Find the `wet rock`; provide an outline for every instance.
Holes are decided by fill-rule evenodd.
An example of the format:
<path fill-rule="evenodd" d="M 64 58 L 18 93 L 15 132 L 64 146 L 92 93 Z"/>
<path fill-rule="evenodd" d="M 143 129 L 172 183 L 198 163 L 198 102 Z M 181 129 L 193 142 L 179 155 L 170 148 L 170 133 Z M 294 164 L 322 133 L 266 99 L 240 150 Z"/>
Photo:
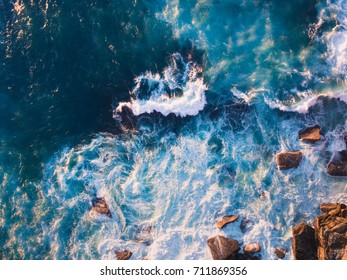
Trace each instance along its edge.
<path fill-rule="evenodd" d="M 327 169 L 327 173 L 332 176 L 347 176 L 347 150 L 336 152 L 333 158 L 330 162 Z"/>
<path fill-rule="evenodd" d="M 311 227 L 306 224 L 302 223 L 300 223 L 292 228 L 293 237 L 292 241 L 292 245 L 294 257 L 294 259 L 299 260 L 316 260 L 317 258 L 317 248 L 315 240 L 315 230 Z"/>
<path fill-rule="evenodd" d="M 216 223 L 216 226 L 220 229 L 221 229 L 228 224 L 236 221 L 239 217 L 235 215 L 229 215 L 231 216 L 226 216 L 222 217 L 222 219 Z"/>
<path fill-rule="evenodd" d="M 343 204 L 335 203 L 337 204 L 327 203 L 322 203 L 321 208 L 323 214 L 319 216 L 315 219 L 314 225 L 316 232 L 317 243 L 318 249 L 318 259 L 325 260 L 347 260 L 347 206 Z"/>
<path fill-rule="evenodd" d="M 279 170 L 285 170 L 297 167 L 300 163 L 302 159 L 302 153 L 299 151 L 295 151 L 297 152 L 283 152 L 276 154 L 276 162 Z"/>
<path fill-rule="evenodd" d="M 105 199 L 103 198 L 99 198 L 97 197 L 92 200 L 92 210 L 100 214 L 104 214 L 108 217 L 111 218 L 112 216 L 108 205 Z"/>
<path fill-rule="evenodd" d="M 315 125 L 315 126 L 308 127 L 299 131 L 299 139 L 303 141 L 311 142 L 315 142 L 320 140 L 321 136 L 321 129 L 319 125 Z"/>
<path fill-rule="evenodd" d="M 237 255 L 240 249 L 240 245 L 239 244 L 236 240 L 229 238 L 228 238 L 221 236 L 216 236 L 207 239 L 207 243 L 210 251 L 214 260 L 222 260 L 233 259 L 237 258 Z"/>
<path fill-rule="evenodd" d="M 261 251 L 261 248 L 259 244 L 257 243 L 253 243 L 255 244 L 250 244 L 245 246 L 244 251 L 244 252 L 248 254 L 252 254 L 257 253 Z"/>
<path fill-rule="evenodd" d="M 274 251 L 276 255 L 279 259 L 283 259 L 285 257 L 286 253 L 286 249 L 282 247 L 278 247 L 274 249 L 276 250 Z"/>
<path fill-rule="evenodd" d="M 125 250 L 123 251 L 119 251 L 115 252 L 117 260 L 126 260 L 131 259 L 129 258 L 133 255 L 132 254 L 129 250 Z"/>
<path fill-rule="evenodd" d="M 245 217 L 246 218 L 243 218 L 241 222 L 240 227 L 242 233 L 245 233 L 252 228 L 255 222 L 254 221 L 250 219 Z"/>

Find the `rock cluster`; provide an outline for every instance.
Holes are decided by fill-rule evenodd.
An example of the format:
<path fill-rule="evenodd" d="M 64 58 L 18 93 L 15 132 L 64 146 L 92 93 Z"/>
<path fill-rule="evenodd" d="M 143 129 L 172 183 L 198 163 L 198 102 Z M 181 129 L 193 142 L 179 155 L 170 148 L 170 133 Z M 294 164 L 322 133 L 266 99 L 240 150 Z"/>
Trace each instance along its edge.
<path fill-rule="evenodd" d="M 312 260 L 316 259 L 325 260 L 347 260 L 347 205 L 341 204 L 323 203 L 320 208 L 323 213 L 315 219 L 314 228 L 313 228 L 308 225 L 301 223 L 293 227 L 293 236 L 292 243 L 294 258 L 298 260 Z"/>
<path fill-rule="evenodd" d="M 317 249 L 318 259 L 325 260 L 347 260 L 347 206 L 343 204 L 337 204 L 325 203 L 321 205 L 321 211 L 324 213 L 315 219 L 314 226 L 316 233 L 317 243 L 318 251 Z"/>

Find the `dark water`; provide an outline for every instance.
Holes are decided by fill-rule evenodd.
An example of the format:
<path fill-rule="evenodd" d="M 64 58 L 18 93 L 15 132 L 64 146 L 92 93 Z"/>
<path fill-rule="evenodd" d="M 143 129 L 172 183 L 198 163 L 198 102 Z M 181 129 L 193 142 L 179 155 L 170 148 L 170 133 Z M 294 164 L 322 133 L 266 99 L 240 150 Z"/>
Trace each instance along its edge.
<path fill-rule="evenodd" d="M 0 239 L 0 259 L 87 259 L 114 258 L 114 249 L 131 248 L 135 258 L 172 259 L 188 259 L 211 258 L 205 243 L 206 238 L 217 233 L 213 224 L 220 215 L 231 212 L 252 218 L 257 222 L 254 230 L 244 236 L 236 227 L 224 232 L 246 242 L 262 242 L 264 259 L 273 259 L 272 248 L 280 243 L 290 247 L 290 227 L 297 220 L 314 218 L 319 203 L 325 199 L 346 201 L 346 180 L 326 177 L 325 168 L 330 154 L 344 148 L 343 137 L 346 130 L 346 36 L 344 16 L 347 12 L 345 1 L 241 1 L 237 0 L 201 1 L 42 0 L 18 1 L 1 0 L 0 5 Z M 273 159 L 276 152 L 286 149 L 302 149 L 306 159 L 300 168 L 284 175 L 277 171 Z M 297 131 L 303 127 L 318 122 L 323 128 L 324 140 L 314 147 L 304 146 L 297 140 Z M 111 220 L 90 214 L 91 201 L 94 196 L 106 197 L 114 214 Z M 260 191 L 266 191 L 268 201 L 258 201 Z M 120 102 L 126 102 L 131 109 L 116 110 Z M 143 231 L 150 224 L 153 231 L 146 235 Z"/>

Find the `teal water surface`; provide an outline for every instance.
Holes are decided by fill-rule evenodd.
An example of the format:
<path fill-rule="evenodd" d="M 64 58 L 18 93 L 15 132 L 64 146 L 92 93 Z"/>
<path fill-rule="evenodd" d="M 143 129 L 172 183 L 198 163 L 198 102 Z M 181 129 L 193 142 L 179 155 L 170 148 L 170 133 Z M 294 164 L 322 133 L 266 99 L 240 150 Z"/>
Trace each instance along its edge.
<path fill-rule="evenodd" d="M 347 202 L 347 178 L 335 178 L 326 174 L 326 167 L 333 153 L 346 148 L 343 138 L 347 130 L 347 20 L 347 0 L 204 0 L 168 1 L 84 0 L 0 0 L 0 259 L 115 259 L 115 251 L 129 249 L 133 259 L 212 259 L 205 240 L 218 234 L 233 238 L 245 244 L 258 242 L 262 247 L 261 259 L 275 259 L 274 248 L 280 246 L 288 248 L 286 259 L 291 259 L 291 227 L 301 221 L 312 223 L 322 202 Z M 286 171 L 278 171 L 275 161 L 275 153 L 286 150 L 301 150 L 304 156 L 299 168 Z M 298 130 L 314 124 L 322 126 L 322 140 L 313 145 L 298 141 Z M 91 211 L 93 197 L 104 197 L 110 207 L 112 219 Z M 220 230 L 214 224 L 222 215 L 240 215 L 239 221 Z M 239 226 L 242 217 L 253 221 L 253 226 L 244 233 Z"/>

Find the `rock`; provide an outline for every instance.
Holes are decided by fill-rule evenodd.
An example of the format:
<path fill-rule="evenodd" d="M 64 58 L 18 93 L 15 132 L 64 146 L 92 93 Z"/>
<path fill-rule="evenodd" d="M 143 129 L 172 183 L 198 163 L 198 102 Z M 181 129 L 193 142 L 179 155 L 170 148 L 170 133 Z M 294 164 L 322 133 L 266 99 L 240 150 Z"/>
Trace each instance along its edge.
<path fill-rule="evenodd" d="M 224 226 L 237 220 L 239 217 L 235 215 L 230 215 L 232 216 L 226 216 L 222 217 L 222 219 L 216 223 L 217 227 L 220 229 L 222 229 Z"/>
<path fill-rule="evenodd" d="M 311 142 L 315 142 L 320 140 L 321 136 L 321 129 L 319 125 L 315 125 L 315 126 L 308 127 L 299 131 L 299 139 L 303 141 Z"/>
<path fill-rule="evenodd" d="M 322 203 L 320 207 L 320 210 L 323 212 L 329 213 L 330 211 L 335 210 L 338 208 L 338 205 L 333 203 Z"/>
<path fill-rule="evenodd" d="M 285 257 L 286 253 L 286 249 L 282 247 L 278 247 L 274 249 L 276 250 L 274 251 L 276 255 L 279 259 L 283 259 Z"/>
<path fill-rule="evenodd" d="M 104 198 L 99 198 L 97 197 L 92 200 L 92 210 L 93 210 L 100 214 L 104 214 L 108 217 L 111 218 L 112 216 L 109 208 L 107 203 Z"/>
<path fill-rule="evenodd" d="M 207 239 L 207 243 L 210 251 L 214 260 L 220 260 L 233 259 L 237 258 L 237 255 L 240 249 L 240 245 L 239 244 L 236 240 L 228 238 L 221 236 L 216 236 Z"/>
<path fill-rule="evenodd" d="M 132 254 L 129 250 L 125 250 L 123 251 L 119 251 L 115 252 L 116 254 L 117 261 L 118 260 L 126 260 L 131 259 L 129 258 L 133 255 Z"/>
<path fill-rule="evenodd" d="M 245 218 L 242 219 L 240 226 L 241 232 L 244 233 L 251 229 L 253 227 L 254 223 L 254 221 L 250 219 L 245 217 Z"/>
<path fill-rule="evenodd" d="M 253 243 L 255 244 L 250 244 L 245 246 L 244 251 L 244 252 L 248 254 L 252 254 L 257 253 L 261 251 L 261 248 L 259 244 L 257 243 Z"/>
<path fill-rule="evenodd" d="M 292 228 L 293 237 L 292 241 L 292 245 L 294 257 L 294 259 L 299 260 L 316 260 L 317 258 L 317 247 L 315 241 L 315 230 L 311 227 L 303 223 L 300 223 Z"/>
<path fill-rule="evenodd" d="M 283 152 L 276 154 L 276 162 L 279 170 L 285 170 L 297 167 L 300 163 L 302 159 L 302 153 L 299 151 L 295 151 L 297 152 Z"/>
<path fill-rule="evenodd" d="M 320 207 L 323 213 L 315 219 L 314 225 L 316 232 L 318 251 L 318 259 L 325 260 L 347 260 L 347 206 L 343 204 L 335 203 L 337 204 L 327 203 L 323 203 Z"/>
<path fill-rule="evenodd" d="M 330 162 L 327 169 L 327 173 L 332 176 L 347 176 L 347 150 L 343 150 L 336 153 L 335 154 L 333 158 Z"/>

